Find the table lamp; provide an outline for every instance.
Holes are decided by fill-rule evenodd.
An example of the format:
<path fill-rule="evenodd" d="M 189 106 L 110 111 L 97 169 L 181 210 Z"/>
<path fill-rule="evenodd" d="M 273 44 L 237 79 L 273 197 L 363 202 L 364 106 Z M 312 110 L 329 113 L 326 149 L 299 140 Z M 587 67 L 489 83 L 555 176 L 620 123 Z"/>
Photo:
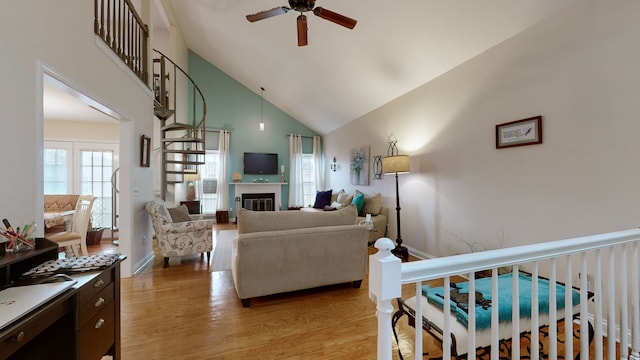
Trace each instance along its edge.
<path fill-rule="evenodd" d="M 187 199 L 188 201 L 192 201 L 196 199 L 196 192 L 194 184 L 194 181 L 199 181 L 200 177 L 199 173 L 196 171 L 194 172 L 188 172 L 184 174 L 183 179 L 185 182 L 189 182 L 187 190 Z"/>

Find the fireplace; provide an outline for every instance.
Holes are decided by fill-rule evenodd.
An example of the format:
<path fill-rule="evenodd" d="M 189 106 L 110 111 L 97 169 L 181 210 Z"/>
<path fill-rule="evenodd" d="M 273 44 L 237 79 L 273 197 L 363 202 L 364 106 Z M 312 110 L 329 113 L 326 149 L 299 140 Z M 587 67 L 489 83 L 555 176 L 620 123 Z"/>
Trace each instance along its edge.
<path fill-rule="evenodd" d="M 281 199 L 283 183 L 262 183 L 256 182 L 244 183 L 238 182 L 236 183 L 231 183 L 235 188 L 235 198 L 237 198 L 237 208 L 246 208 L 245 203 L 245 198 L 258 194 L 259 197 L 264 197 L 264 194 L 268 194 L 269 198 L 276 197 L 271 203 L 273 207 L 272 210 L 279 211 L 283 208 Z"/>
<path fill-rule="evenodd" d="M 242 195 L 242 207 L 249 210 L 260 211 L 275 211 L 275 193 L 246 193 Z"/>

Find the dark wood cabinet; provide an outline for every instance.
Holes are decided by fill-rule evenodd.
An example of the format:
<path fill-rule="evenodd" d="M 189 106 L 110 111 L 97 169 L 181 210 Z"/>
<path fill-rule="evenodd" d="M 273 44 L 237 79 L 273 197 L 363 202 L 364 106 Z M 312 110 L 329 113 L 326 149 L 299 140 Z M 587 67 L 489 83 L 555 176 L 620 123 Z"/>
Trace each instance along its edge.
<path fill-rule="evenodd" d="M 120 359 L 120 263 L 125 257 L 121 256 L 116 262 L 107 268 L 100 270 L 73 276 L 77 284 L 0 329 L 0 359 L 94 359 L 99 360 L 105 355 L 111 355 L 113 359 Z M 57 258 L 57 244 L 45 239 L 37 239 L 36 249 L 22 253 L 7 254 L 0 259 L 0 286 L 4 288 L 17 283 L 21 274 L 45 261 Z"/>

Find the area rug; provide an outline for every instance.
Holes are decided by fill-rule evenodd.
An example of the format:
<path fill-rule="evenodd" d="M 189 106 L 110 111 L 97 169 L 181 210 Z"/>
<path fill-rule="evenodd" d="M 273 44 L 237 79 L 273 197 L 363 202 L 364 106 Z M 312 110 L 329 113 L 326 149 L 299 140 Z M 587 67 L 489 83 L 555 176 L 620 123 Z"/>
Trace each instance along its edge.
<path fill-rule="evenodd" d="M 238 236 L 237 230 L 222 230 L 215 234 L 213 240 L 214 246 L 212 264 L 210 268 L 212 272 L 219 271 L 226 271 L 231 269 L 231 252 L 233 240 Z"/>

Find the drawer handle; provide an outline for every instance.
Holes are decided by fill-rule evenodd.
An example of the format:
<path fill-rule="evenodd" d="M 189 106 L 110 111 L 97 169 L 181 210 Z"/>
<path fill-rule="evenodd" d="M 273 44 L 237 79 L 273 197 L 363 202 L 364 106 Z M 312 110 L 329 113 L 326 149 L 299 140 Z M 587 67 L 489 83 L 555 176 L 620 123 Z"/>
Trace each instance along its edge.
<path fill-rule="evenodd" d="M 25 335 L 23 331 L 20 331 L 19 333 L 15 335 L 15 339 L 17 342 L 21 342 L 23 339 L 24 341 Z"/>
<path fill-rule="evenodd" d="M 104 323 L 105 323 L 105 320 L 101 318 L 96 322 L 95 327 L 95 329 L 97 329 L 101 328 Z"/>
<path fill-rule="evenodd" d="M 101 297 L 95 302 L 94 307 L 98 307 L 104 304 L 105 303 L 105 299 Z"/>
<path fill-rule="evenodd" d="M 100 287 L 100 286 L 104 285 L 104 283 L 103 279 L 100 279 L 94 283 L 94 288 Z"/>

